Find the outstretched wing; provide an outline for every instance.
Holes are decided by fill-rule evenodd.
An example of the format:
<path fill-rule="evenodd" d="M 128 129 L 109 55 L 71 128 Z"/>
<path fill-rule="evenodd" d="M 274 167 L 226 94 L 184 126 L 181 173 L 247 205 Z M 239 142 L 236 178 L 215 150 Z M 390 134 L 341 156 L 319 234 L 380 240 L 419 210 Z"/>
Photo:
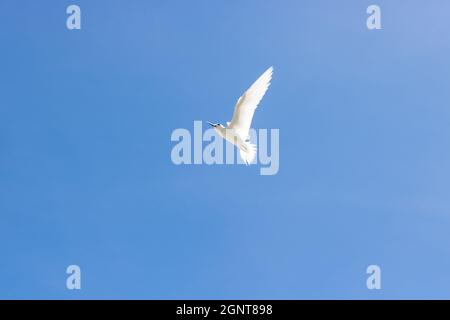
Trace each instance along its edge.
<path fill-rule="evenodd" d="M 228 128 L 233 129 L 243 140 L 247 139 L 253 116 L 258 105 L 269 87 L 273 72 L 273 67 L 268 68 L 237 101 L 231 122 L 228 126 Z"/>

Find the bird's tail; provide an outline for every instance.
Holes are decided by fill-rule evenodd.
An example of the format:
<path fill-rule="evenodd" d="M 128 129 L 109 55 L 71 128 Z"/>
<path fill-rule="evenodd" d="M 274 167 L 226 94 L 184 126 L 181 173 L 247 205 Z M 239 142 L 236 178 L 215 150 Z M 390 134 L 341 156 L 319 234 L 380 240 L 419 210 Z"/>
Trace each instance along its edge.
<path fill-rule="evenodd" d="M 242 159 L 245 163 L 247 165 L 251 164 L 255 158 L 257 149 L 256 145 L 249 142 L 244 142 L 241 146 L 240 151 L 240 155 Z"/>

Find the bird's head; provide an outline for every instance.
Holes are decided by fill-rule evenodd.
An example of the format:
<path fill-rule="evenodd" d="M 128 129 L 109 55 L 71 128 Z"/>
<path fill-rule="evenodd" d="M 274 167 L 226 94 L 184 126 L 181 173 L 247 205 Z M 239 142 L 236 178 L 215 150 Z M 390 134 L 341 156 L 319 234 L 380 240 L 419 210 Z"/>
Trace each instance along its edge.
<path fill-rule="evenodd" d="M 219 127 L 225 128 L 220 124 L 218 123 L 215 124 L 208 121 L 207 122 L 208 124 L 214 128 Z"/>

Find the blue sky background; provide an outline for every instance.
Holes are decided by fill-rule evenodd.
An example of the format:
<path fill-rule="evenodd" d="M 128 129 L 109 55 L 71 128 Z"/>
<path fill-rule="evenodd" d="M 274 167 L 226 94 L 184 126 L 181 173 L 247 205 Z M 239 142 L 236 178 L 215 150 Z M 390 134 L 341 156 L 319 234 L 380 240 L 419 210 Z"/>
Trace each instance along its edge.
<path fill-rule="evenodd" d="M 328 298 L 450 298 L 450 55 L 448 1 L 273 1 L 246 0 L 238 1 L 0 1 L 0 298 L 271 298 L 275 299 Z M 194 120 L 228 121 L 237 97 L 271 64 L 275 69 L 273 83 L 254 117 L 254 128 L 280 128 L 280 172 L 274 176 L 259 176 L 259 166 L 174 166 L 170 158 L 170 134 L 176 128 L 192 129 Z M 366 27 L 366 7 L 374 2 L 381 6 L 383 30 L 369 31 Z M 67 265 L 78 264 L 82 270 L 82 291 L 68 291 L 65 286 Z M 366 266 L 376 264 L 382 268 L 382 291 L 371 291 L 366 288 Z M 78 4 L 82 11 L 82 31 L 66 30 L 67 5 Z"/>

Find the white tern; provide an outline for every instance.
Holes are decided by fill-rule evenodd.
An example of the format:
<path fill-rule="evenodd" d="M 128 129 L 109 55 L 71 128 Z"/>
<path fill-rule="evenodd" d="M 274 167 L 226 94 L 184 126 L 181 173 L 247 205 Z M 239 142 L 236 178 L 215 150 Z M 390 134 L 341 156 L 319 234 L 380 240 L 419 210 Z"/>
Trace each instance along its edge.
<path fill-rule="evenodd" d="M 258 78 L 242 96 L 238 99 L 234 109 L 232 120 L 227 123 L 227 127 L 225 127 L 219 123 L 214 123 L 208 122 L 220 136 L 236 146 L 240 150 L 240 155 L 244 162 L 248 165 L 255 159 L 257 149 L 255 144 L 250 143 L 249 138 L 249 132 L 253 116 L 256 109 L 270 85 L 273 72 L 273 67 L 270 67 Z"/>

